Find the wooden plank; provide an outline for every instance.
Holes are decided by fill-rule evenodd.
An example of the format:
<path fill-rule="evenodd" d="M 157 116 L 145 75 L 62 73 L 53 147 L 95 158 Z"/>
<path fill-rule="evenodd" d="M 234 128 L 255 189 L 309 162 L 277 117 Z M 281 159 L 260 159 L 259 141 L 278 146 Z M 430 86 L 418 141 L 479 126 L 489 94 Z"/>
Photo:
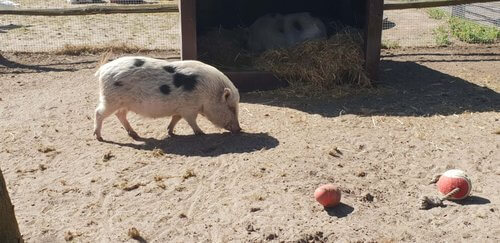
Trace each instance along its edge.
<path fill-rule="evenodd" d="M 108 14 L 119 14 L 142 13 L 152 13 L 173 12 L 177 12 L 180 10 L 176 4 L 155 4 L 153 5 L 145 5 L 123 6 L 99 6 L 93 5 L 82 7 L 69 8 L 47 9 L 22 9 L 0 10 L 0 15 L 18 15 L 41 16 L 62 16 L 85 15 Z"/>
<path fill-rule="evenodd" d="M 197 60 L 197 37 L 196 14 L 196 0 L 180 0 L 180 8 L 181 30 L 181 60 Z"/>
<path fill-rule="evenodd" d="M 388 3 L 384 4 L 384 10 L 396 10 L 401 9 L 422 8 L 428 8 L 445 6 L 458 5 L 464 4 L 479 3 L 490 2 L 499 1 L 497 0 L 442 0 L 438 1 L 432 1 L 418 2 L 396 3 Z"/>
<path fill-rule="evenodd" d="M 374 81 L 378 80 L 380 57 L 381 44 L 382 32 L 383 10 L 383 0 L 366 0 L 366 9 L 367 17 L 366 15 L 365 34 L 365 45 L 364 49 L 365 53 L 365 67 L 367 74 L 370 79 Z"/>
<path fill-rule="evenodd" d="M 241 93 L 242 92 L 263 91 L 275 89 L 288 86 L 288 83 L 277 78 L 274 74 L 270 72 L 248 71 L 239 71 L 237 72 L 225 72 L 225 74 L 233 83 L 238 89 Z"/>

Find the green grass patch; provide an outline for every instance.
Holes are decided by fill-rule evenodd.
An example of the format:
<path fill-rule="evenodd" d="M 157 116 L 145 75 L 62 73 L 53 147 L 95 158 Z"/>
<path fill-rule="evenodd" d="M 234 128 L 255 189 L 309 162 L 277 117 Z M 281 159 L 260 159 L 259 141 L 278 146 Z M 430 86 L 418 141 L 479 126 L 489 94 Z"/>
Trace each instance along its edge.
<path fill-rule="evenodd" d="M 448 46 L 451 44 L 449 32 L 448 28 L 445 26 L 441 26 L 437 28 L 433 31 L 433 32 L 437 46 Z"/>
<path fill-rule="evenodd" d="M 448 21 L 452 35 L 456 37 L 460 40 L 464 42 L 474 44 L 478 43 L 483 44 L 490 44 L 494 43 L 498 41 L 500 37 L 500 30 L 499 28 L 482 25 L 471 21 L 455 17 L 451 17 Z"/>
<path fill-rule="evenodd" d="M 438 20 L 440 20 L 444 19 L 448 17 L 448 14 L 444 11 L 442 9 L 436 8 L 428 8 L 430 9 L 426 9 L 426 11 L 430 18 Z"/>
<path fill-rule="evenodd" d="M 396 49 L 401 47 L 398 41 L 383 40 L 381 44 L 381 48 L 384 49 Z"/>

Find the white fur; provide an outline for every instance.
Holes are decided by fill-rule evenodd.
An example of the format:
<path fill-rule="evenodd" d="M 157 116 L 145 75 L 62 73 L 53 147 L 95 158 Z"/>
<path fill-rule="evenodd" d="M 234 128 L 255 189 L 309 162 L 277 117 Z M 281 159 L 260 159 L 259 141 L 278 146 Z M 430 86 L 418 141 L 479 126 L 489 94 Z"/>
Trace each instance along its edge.
<path fill-rule="evenodd" d="M 285 27 L 285 34 L 286 34 L 289 46 L 292 46 L 308 40 L 326 39 L 327 35 L 326 32 L 326 28 L 324 24 L 319 18 L 312 17 L 309 13 L 305 12 L 301 13 L 290 14 L 286 15 L 284 23 Z M 294 26 L 295 22 L 299 23 L 303 28 L 302 30 L 297 30 Z"/>
<path fill-rule="evenodd" d="M 327 35 L 324 23 L 320 19 L 313 17 L 307 12 L 302 13 L 298 13 L 283 15 L 279 14 L 273 15 L 266 15 L 257 19 L 251 26 L 248 43 L 249 48 L 254 51 L 263 51 L 271 49 L 284 48 L 290 47 L 308 40 L 326 39 Z M 296 25 L 300 25 L 300 29 L 296 29 Z"/>
<path fill-rule="evenodd" d="M 222 72 L 211 66 L 198 61 L 177 61 L 171 62 L 146 57 L 133 56 L 119 58 L 101 66 L 95 74 L 100 82 L 100 88 L 99 103 L 96 110 L 95 128 L 94 133 L 100 141 L 102 122 L 104 118 L 116 112 L 116 115 L 129 134 L 133 137 L 138 137 L 126 119 L 126 112 L 131 111 L 143 116 L 155 118 L 169 116 L 173 116 L 168 128 L 169 134 L 173 134 L 173 130 L 179 118 L 184 118 L 196 134 L 203 133 L 196 123 L 197 114 L 202 114 L 215 125 L 231 131 L 239 131 L 238 113 L 239 93 L 235 86 Z M 165 66 L 175 67 L 175 73 L 180 73 L 184 75 L 196 75 L 197 83 L 194 90 L 190 91 L 184 90 L 183 86 L 176 87 L 173 82 L 174 73 L 170 73 L 165 70 Z M 168 85 L 171 92 L 167 95 L 159 90 L 161 85 Z M 133 66 L 136 59 L 144 60 L 144 64 L 139 67 Z M 119 86 L 114 84 L 119 81 Z"/>
<path fill-rule="evenodd" d="M 287 46 L 287 39 L 284 33 L 284 17 L 280 13 L 275 15 L 266 15 L 257 19 L 250 27 L 249 37 L 248 44 L 249 48 L 254 51 L 261 51 L 265 50 L 274 49 Z"/>

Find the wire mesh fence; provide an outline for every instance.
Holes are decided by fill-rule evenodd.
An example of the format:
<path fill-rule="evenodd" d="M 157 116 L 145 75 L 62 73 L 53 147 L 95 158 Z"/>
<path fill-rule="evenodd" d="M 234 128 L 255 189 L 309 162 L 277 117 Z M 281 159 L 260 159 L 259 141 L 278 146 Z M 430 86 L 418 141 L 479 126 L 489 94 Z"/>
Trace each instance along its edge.
<path fill-rule="evenodd" d="M 178 13 L 149 13 L 139 14 L 124 14 L 69 16 L 44 16 L 0 15 L 0 51 L 31 52 L 55 52 L 69 50 L 76 48 L 102 48 L 117 47 L 150 50 L 169 50 L 178 51 L 180 47 L 180 26 Z M 424 9 L 410 9 L 385 11 L 384 15 L 382 44 L 386 47 L 464 45 L 482 43 L 499 43 L 500 35 L 500 1 L 483 3 Z M 176 0 L 45 0 L 0 0 L 0 9 L 62 9 L 86 6 L 140 6 L 146 4 L 177 4 Z M 386 2 L 407 2 L 415 0 L 386 0 Z"/>
<path fill-rule="evenodd" d="M 31 52 L 47 52 L 70 51 L 76 48 L 105 48 L 114 47 L 150 50 L 178 50 L 180 43 L 180 28 L 178 18 L 178 13 L 135 13 L 133 14 L 82 15 L 72 16 L 36 16 L 14 15 L 0 15 L 0 51 Z M 105 1 L 87 0 L 14 0 L 16 5 L 6 4 L 13 1 L 0 0 L 0 9 L 62 9 L 86 6 L 120 6 L 126 4 L 130 6 L 139 6 L 139 4 L 151 4 L 152 2 L 137 0 L 109 0 Z M 155 4 L 176 4 L 173 0 L 168 1 L 156 0 Z"/>
<path fill-rule="evenodd" d="M 438 46 L 459 45 L 482 44 L 490 44 L 499 43 L 500 37 L 500 0 L 495 2 L 468 4 L 434 8 L 418 9 L 391 10 L 384 13 L 383 30 L 382 42 L 387 48 L 421 46 Z M 410 2 L 407 0 L 393 1 L 385 2 Z"/>

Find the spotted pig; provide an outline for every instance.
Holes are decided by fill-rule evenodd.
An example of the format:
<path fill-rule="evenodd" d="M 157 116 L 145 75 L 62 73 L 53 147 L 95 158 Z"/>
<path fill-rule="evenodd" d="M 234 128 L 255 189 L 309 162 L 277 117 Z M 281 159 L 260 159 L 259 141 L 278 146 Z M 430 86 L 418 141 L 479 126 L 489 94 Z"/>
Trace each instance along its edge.
<path fill-rule="evenodd" d="M 171 116 L 171 120 L 168 126 L 168 135 L 174 135 L 174 128 L 180 119 L 185 119 L 196 135 L 203 134 L 196 121 L 198 114 L 203 115 L 216 126 L 234 132 L 241 131 L 238 119 L 239 103 L 240 97 L 238 91 L 229 78 L 216 68 L 198 61 L 175 61 L 171 62 L 163 60 L 139 56 L 130 56 L 116 59 L 101 66 L 95 74 L 99 80 L 99 101 L 95 113 L 94 134 L 99 141 L 103 140 L 101 134 L 103 120 L 114 113 L 129 135 L 136 140 L 140 136 L 133 130 L 126 117 L 128 112 L 131 111 L 145 117 L 156 118 Z"/>

